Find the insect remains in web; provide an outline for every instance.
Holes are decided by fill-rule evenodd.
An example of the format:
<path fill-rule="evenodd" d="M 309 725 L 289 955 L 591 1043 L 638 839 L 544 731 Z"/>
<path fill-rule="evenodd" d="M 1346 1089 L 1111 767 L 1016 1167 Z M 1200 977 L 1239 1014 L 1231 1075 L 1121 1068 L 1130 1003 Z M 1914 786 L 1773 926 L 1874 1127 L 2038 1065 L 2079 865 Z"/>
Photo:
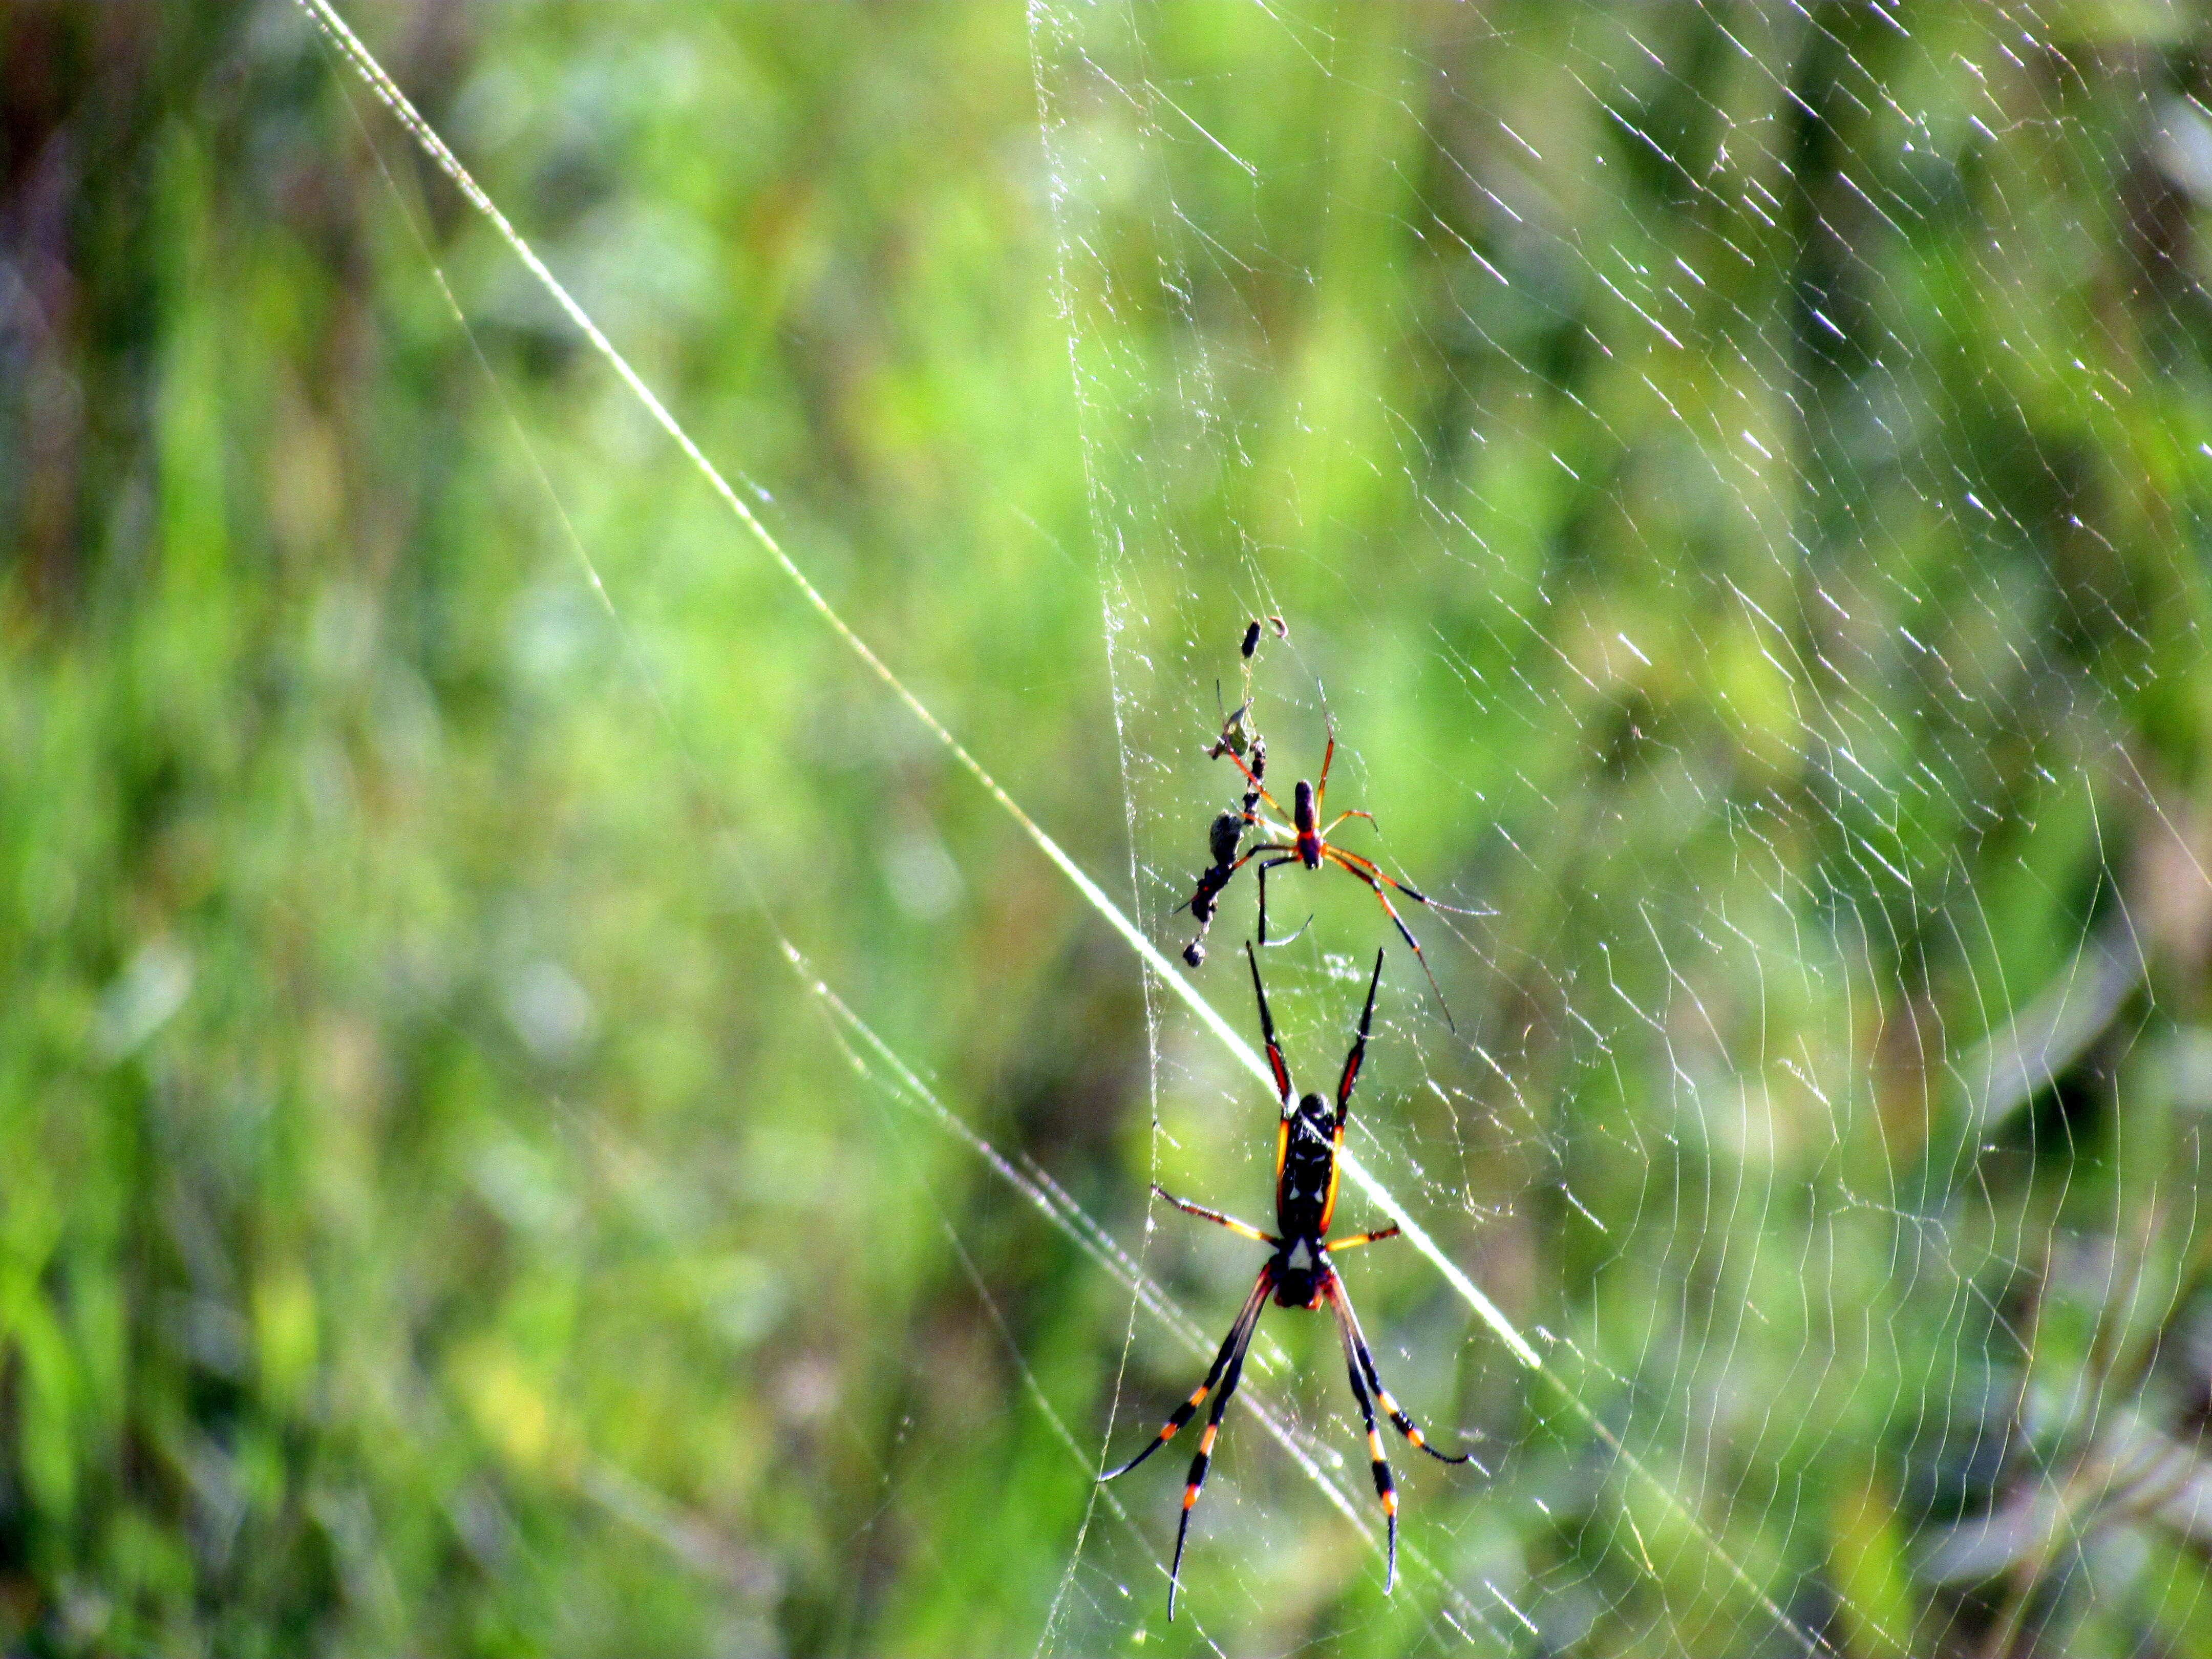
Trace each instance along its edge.
<path fill-rule="evenodd" d="M 1316 871 L 1330 863 L 1366 884 L 1417 958 L 1449 1027 L 1457 1029 L 1419 944 L 1391 900 L 1386 888 L 1431 908 L 1470 915 L 1477 913 L 1435 900 L 1382 872 L 1373 861 L 1329 842 L 1328 835 L 1348 818 L 1374 819 L 1370 811 L 1346 810 L 1323 827 L 1320 822 L 1335 744 L 1333 726 L 1328 732 L 1323 764 L 1317 783 L 1296 782 L 1290 826 L 1268 818 L 1257 810 L 1261 802 L 1280 814 L 1283 809 L 1264 786 L 1264 743 L 1254 740 L 1252 760 L 1227 750 L 1248 783 L 1240 813 L 1224 812 L 1215 819 L 1209 832 L 1214 864 L 1200 876 L 1197 891 L 1184 905 L 1200 921 L 1200 933 L 1182 952 L 1187 964 L 1196 968 L 1205 958 L 1201 943 L 1221 894 L 1238 869 L 1259 857 L 1258 945 L 1267 945 L 1267 874 L 1288 864 Z M 1255 827 L 1271 838 L 1237 854 L 1244 830 Z"/>
<path fill-rule="evenodd" d="M 1243 757 L 1252 745 L 1261 741 L 1249 725 L 1253 698 L 1251 678 L 1253 660 L 1261 639 L 1263 619 L 1279 638 L 1287 639 L 1287 625 L 1280 616 L 1264 618 L 1253 617 L 1249 621 L 1240 645 L 1243 697 L 1236 711 L 1223 714 L 1218 734 L 1205 752 L 1209 759 L 1218 759 L 1226 753 Z M 1218 710 L 1223 702 L 1218 680 L 1216 684 Z"/>
<path fill-rule="evenodd" d="M 1265 739 L 1255 735 L 1250 744 L 1249 767 L 1243 756 L 1237 757 L 1240 767 L 1245 767 L 1249 786 L 1239 808 L 1218 813 L 1209 827 L 1210 866 L 1199 876 L 1197 890 L 1182 908 L 1190 910 L 1199 930 L 1181 954 L 1188 965 L 1196 969 L 1206 958 L 1203 941 L 1218 908 L 1218 896 L 1243 860 L 1238 853 L 1245 830 L 1258 821 L 1257 807 L 1261 798 L 1257 780 L 1264 775 L 1266 763 Z"/>
<path fill-rule="evenodd" d="M 1255 781 L 1265 774 L 1266 742 L 1252 721 L 1252 664 L 1262 636 L 1264 623 L 1279 638 L 1287 639 L 1287 625 L 1281 617 L 1249 618 L 1240 643 L 1243 698 L 1235 711 L 1224 714 L 1217 736 L 1205 751 L 1209 760 L 1233 756 L 1251 782 L 1238 810 L 1218 814 L 1209 828 L 1210 866 L 1200 874 L 1194 896 L 1179 908 L 1191 911 L 1199 930 L 1182 952 L 1187 964 L 1195 969 L 1206 958 L 1203 942 L 1217 909 L 1218 897 L 1238 864 L 1237 853 L 1244 831 L 1256 821 L 1259 799 Z M 1218 680 L 1216 684 L 1218 710 L 1223 702 Z"/>
<path fill-rule="evenodd" d="M 1447 1464 L 1465 1464 L 1472 1454 L 1437 1452 L 1384 1387 L 1347 1292 L 1331 1261 L 1331 1253 L 1391 1238 L 1400 1232 L 1395 1224 L 1334 1240 L 1327 1239 L 1339 1188 L 1339 1157 L 1348 1119 L 1348 1104 L 1364 1060 L 1384 956 L 1380 949 L 1358 1027 L 1337 1085 L 1334 1109 L 1321 1095 L 1309 1092 L 1292 1104 L 1292 1084 L 1277 1036 L 1252 945 L 1248 951 L 1267 1059 L 1281 1103 L 1276 1164 L 1277 1233 L 1269 1234 L 1225 1214 L 1174 1195 L 1155 1184 L 1154 1192 L 1180 1210 L 1271 1247 L 1273 1253 L 1265 1263 L 1204 1379 L 1140 1452 L 1099 1480 L 1112 1480 L 1133 1469 L 1176 1436 L 1212 1392 L 1213 1404 L 1187 1478 L 1170 1582 L 1168 1617 L 1172 1621 L 1190 1519 L 1207 1473 L 1224 1413 L 1237 1387 L 1258 1320 L 1270 1296 L 1279 1307 L 1314 1310 L 1327 1302 L 1338 1323 L 1351 1389 L 1363 1419 L 1376 1496 L 1385 1517 L 1387 1534 L 1386 1595 L 1395 1585 L 1398 1504 L 1395 1483 L 1376 1426 L 1376 1405 L 1410 1444 Z"/>

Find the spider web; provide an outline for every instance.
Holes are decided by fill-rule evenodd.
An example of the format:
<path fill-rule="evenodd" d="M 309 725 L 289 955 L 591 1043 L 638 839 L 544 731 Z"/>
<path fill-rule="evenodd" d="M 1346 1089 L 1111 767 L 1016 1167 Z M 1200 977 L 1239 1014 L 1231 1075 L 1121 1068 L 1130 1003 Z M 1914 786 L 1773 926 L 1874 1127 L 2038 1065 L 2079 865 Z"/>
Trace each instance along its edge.
<path fill-rule="evenodd" d="M 1270 8 L 1082 11 L 1038 3 L 1030 28 L 1132 854 L 1121 908 L 1172 954 L 1210 817 L 1242 791 L 1202 749 L 1248 690 L 1235 646 L 1248 617 L 1283 617 L 1249 684 L 1275 784 L 1312 775 L 1332 727 L 1331 805 L 1374 811 L 1343 839 L 1468 916 L 1401 905 L 1436 972 L 1449 1023 L 1369 892 L 1339 874 L 1278 873 L 1266 970 L 1294 1074 L 1309 1088 L 1334 1076 L 1375 946 L 1386 950 L 1385 997 L 1355 1114 L 1355 1155 L 1443 1258 L 1380 1246 L 1346 1268 L 1389 1382 L 1439 1443 L 1474 1445 L 1477 1474 L 1398 1465 L 1406 1498 L 1402 1583 L 1382 1601 L 1351 1407 L 1326 1321 L 1271 1314 L 1206 1498 L 1184 1577 L 1192 1630 L 1217 1651 L 1460 1646 L 1517 1652 L 2117 1651 L 2200 1641 L 2203 1626 L 2196 1115 L 2212 1097 L 2193 1010 L 2208 939 L 2195 701 L 2206 420 L 2196 214 L 2212 192 L 2212 125 L 2190 34 L 2160 12 L 2094 8 L 1510 8 L 1309 15 Z M 811 981 L 857 1062 L 1048 1215 L 1129 1298 L 1112 1425 L 1067 1422 L 1025 1359 L 1024 1382 L 1072 1447 L 1110 1462 L 1184 1391 L 1253 1266 L 1236 1243 L 1182 1224 L 1120 1240 L 1054 1175 L 985 1141 L 830 988 Z M 1191 1198 L 1265 1220 L 1270 1102 L 1167 969 L 1146 977 L 1153 1176 Z M 1148 1464 L 1077 1526 L 1039 1648 L 1089 1653 L 1155 1638 L 1175 1485 Z M 1249 875 L 1231 889 L 1194 984 L 1234 1026 L 1251 1026 L 1237 951 L 1252 918 Z"/>
<path fill-rule="evenodd" d="M 2103 1650 L 2175 1638 L 2203 1620 L 2194 1362 L 2172 1363 L 2196 1291 L 2191 1037 L 2155 993 L 2195 1000 L 2207 889 L 2189 743 L 2158 709 L 2200 657 L 2205 299 L 2194 225 L 2212 190 L 2212 135 L 2193 32 L 2152 8 L 1602 7 L 1403 12 L 1070 8 L 1038 0 L 1031 23 L 1134 847 L 1136 908 L 1162 917 L 1191 893 L 1205 823 L 1239 787 L 1201 749 L 1249 692 L 1279 793 L 1338 737 L 1331 805 L 1377 811 L 1342 836 L 1474 919 L 1401 904 L 1459 1017 L 1451 1030 L 1371 899 L 1350 880 L 1276 877 L 1273 921 L 1306 931 L 1266 957 L 1294 1068 L 1310 1087 L 1334 1063 L 1377 941 L 1391 990 L 1354 1132 L 1361 1153 L 1541 1348 L 1534 1379 L 1423 1265 L 1364 1255 L 1346 1273 L 1415 1412 L 1474 1438 L 1484 1480 L 1412 1469 L 1406 1535 L 1420 1551 L 1382 1645 L 1459 1639 L 1516 1651 Z M 1213 1601 L 1278 1650 L 1317 1616 L 1311 1559 L 1288 1544 L 1313 1500 L 1245 1457 L 1216 1471 L 1193 1572 L 1234 1577 Z M 1156 1174 L 1174 1190 L 1248 1212 L 1267 1193 L 1266 1141 L 1174 1003 L 1155 993 Z M 1066 1651 L 1125 1635 L 1127 1560 L 1092 1543 Z M 1234 1304 L 1224 1247 L 1172 1216 L 1153 1253 Z M 1253 895 L 1235 886 L 1213 933 L 1208 994 L 1238 1000 Z M 1189 1367 L 1138 1334 L 1139 1417 Z M 1304 1390 L 1317 1440 L 1357 1446 L 1349 1400 Z M 1247 682 L 1234 647 L 1247 616 L 1289 618 Z M 1326 1335 L 1295 1351 L 1339 1392 Z"/>

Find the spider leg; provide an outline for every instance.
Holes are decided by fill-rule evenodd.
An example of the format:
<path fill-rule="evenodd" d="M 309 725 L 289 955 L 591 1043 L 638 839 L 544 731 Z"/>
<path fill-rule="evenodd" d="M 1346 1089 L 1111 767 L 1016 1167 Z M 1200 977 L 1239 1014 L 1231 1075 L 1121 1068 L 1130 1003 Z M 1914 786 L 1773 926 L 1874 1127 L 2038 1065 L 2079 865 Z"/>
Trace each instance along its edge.
<path fill-rule="evenodd" d="M 1376 1242 L 1381 1242 L 1399 1237 L 1401 1230 L 1396 1224 L 1379 1229 L 1338 1239 L 1326 1241 L 1325 1248 L 1332 1253 Z"/>
<path fill-rule="evenodd" d="M 1130 1461 L 1097 1479 L 1102 1482 L 1115 1479 L 1133 1470 L 1175 1436 L 1191 1418 L 1234 1359 L 1241 1358 L 1241 1347 L 1247 1339 L 1272 1283 L 1270 1273 L 1263 1267 L 1249 1296 L 1224 1340 L 1202 1383 L 1173 1413 L 1152 1441 Z"/>
<path fill-rule="evenodd" d="M 1364 1051 L 1370 1030 L 1383 960 L 1383 951 L 1378 947 L 1376 961 L 1356 1038 L 1347 1055 L 1336 1094 L 1337 1125 L 1340 1133 L 1348 1114 L 1348 1103 L 1364 1061 Z"/>
<path fill-rule="evenodd" d="M 1362 1414 L 1376 1491 L 1386 1519 L 1388 1538 L 1385 1592 L 1389 1594 L 1395 1585 L 1398 1502 L 1393 1478 L 1376 1427 L 1374 1408 L 1363 1377 L 1353 1328 L 1348 1320 L 1340 1280 L 1332 1273 L 1324 1291 L 1340 1325 L 1350 1385 Z"/>
<path fill-rule="evenodd" d="M 1346 1340 L 1348 1357 L 1355 1358 L 1376 1399 L 1394 1425 L 1410 1444 L 1443 1463 L 1456 1465 L 1470 1462 L 1471 1451 L 1453 1455 L 1442 1454 L 1428 1444 L 1422 1432 L 1382 1385 L 1372 1354 L 1340 1279 L 1335 1284 L 1333 1300 Z"/>
<path fill-rule="evenodd" d="M 1231 1333 L 1237 1341 L 1209 1414 L 1208 1422 L 1188 1474 L 1170 1576 L 1168 1618 L 1172 1622 L 1179 1583 L 1180 1565 L 1185 1549 L 1191 1516 L 1209 1468 L 1211 1455 L 1225 1408 L 1238 1386 L 1244 1361 L 1272 1279 L 1269 1270 L 1263 1267 L 1245 1316 L 1240 1316 L 1241 1329 Z"/>
<path fill-rule="evenodd" d="M 1320 831 L 1324 839 L 1346 819 L 1358 818 L 1367 820 L 1371 825 L 1375 823 L 1374 815 L 1370 811 L 1353 810 L 1341 813 Z"/>
<path fill-rule="evenodd" d="M 1321 812 L 1334 749 L 1334 728 L 1332 723 L 1328 728 L 1328 738 L 1323 763 L 1316 784 L 1315 796 L 1315 810 L 1317 819 Z"/>
<path fill-rule="evenodd" d="M 1279 1239 L 1224 1213 L 1181 1198 L 1169 1192 L 1157 1182 L 1152 1188 L 1158 1196 L 1184 1212 L 1216 1224 L 1255 1241 L 1272 1246 L 1279 1245 Z"/>
<path fill-rule="evenodd" d="M 1284 865 L 1299 862 L 1294 849 L 1261 864 L 1256 876 L 1260 890 L 1258 944 L 1263 946 L 1270 943 L 1267 936 L 1266 916 L 1266 890 L 1265 877 L 1269 870 Z M 1255 848 L 1255 851 L 1274 850 L 1268 848 Z"/>
<path fill-rule="evenodd" d="M 1332 860 L 1367 884 L 1419 961 L 1450 1028 L 1455 1032 L 1455 1024 L 1418 941 L 1382 889 L 1385 884 L 1428 904 L 1429 901 L 1378 871 L 1369 862 L 1330 844 L 1323 843 L 1322 857 Z"/>
<path fill-rule="evenodd" d="M 1243 775 L 1251 792 L 1280 814 L 1283 811 L 1282 807 L 1268 792 L 1243 757 L 1231 750 L 1224 750 L 1224 756 L 1231 759 Z"/>
<path fill-rule="evenodd" d="M 1291 1094 L 1291 1081 L 1282 1053 L 1256 963 L 1256 955 L 1248 941 L 1248 957 L 1257 1000 L 1267 1056 L 1278 1089 L 1285 1117 L 1289 1115 Z"/>
<path fill-rule="evenodd" d="M 1324 847 L 1324 857 L 1332 855 L 1353 866 L 1361 872 L 1373 876 L 1377 881 L 1430 908 L 1459 915 L 1480 916 L 1493 913 L 1451 905 L 1425 894 L 1382 872 L 1372 860 L 1340 848 Z M 1371 816 L 1362 813 L 1344 816 Z"/>

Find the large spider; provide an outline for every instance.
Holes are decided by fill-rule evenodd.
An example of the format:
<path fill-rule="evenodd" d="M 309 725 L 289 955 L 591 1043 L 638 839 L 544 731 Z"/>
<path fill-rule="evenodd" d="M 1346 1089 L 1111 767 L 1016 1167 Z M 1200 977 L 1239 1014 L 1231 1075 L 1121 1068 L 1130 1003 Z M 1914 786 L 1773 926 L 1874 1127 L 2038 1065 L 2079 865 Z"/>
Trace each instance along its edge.
<path fill-rule="evenodd" d="M 1328 835 L 1349 817 L 1375 822 L 1370 812 L 1357 810 L 1342 812 L 1323 827 L 1319 824 L 1335 742 L 1331 727 L 1318 783 L 1299 780 L 1295 786 L 1290 827 L 1267 817 L 1256 809 L 1260 801 L 1280 813 L 1283 809 L 1264 786 L 1264 749 L 1255 744 L 1255 765 L 1231 748 L 1222 748 L 1243 775 L 1247 786 L 1242 813 L 1222 813 L 1209 830 L 1214 865 L 1200 876 L 1196 894 L 1185 905 L 1200 921 L 1200 933 L 1183 954 L 1193 967 L 1204 959 L 1201 941 L 1223 890 L 1243 864 L 1267 854 L 1258 868 L 1259 900 L 1258 944 L 1267 945 L 1266 876 L 1270 870 L 1289 864 L 1316 871 L 1331 862 L 1367 884 L 1418 959 L 1449 1026 L 1456 1029 L 1419 944 L 1383 890 L 1388 887 L 1425 906 L 1460 915 L 1476 914 L 1437 901 L 1382 872 L 1372 861 L 1328 841 Z M 1255 826 L 1271 838 L 1236 854 L 1236 848 L 1244 829 Z"/>
<path fill-rule="evenodd" d="M 1326 1238 L 1338 1192 L 1338 1156 L 1347 1121 L 1349 1100 L 1364 1059 L 1382 963 L 1380 950 L 1356 1037 L 1337 1087 L 1334 1112 L 1320 1094 L 1307 1093 L 1292 1108 L 1292 1084 L 1280 1049 L 1252 947 L 1247 945 L 1268 1060 L 1282 1101 L 1277 1158 L 1278 1235 L 1270 1235 L 1221 1212 L 1153 1188 L 1178 1209 L 1273 1248 L 1203 1381 L 1135 1457 L 1099 1479 L 1112 1480 L 1141 1464 L 1189 1422 L 1210 1391 L 1220 1385 L 1186 1482 L 1170 1580 L 1167 1615 L 1172 1621 L 1190 1515 L 1205 1480 L 1222 1417 L 1237 1389 L 1258 1319 L 1271 1291 L 1278 1306 L 1313 1310 L 1327 1300 L 1339 1324 L 1351 1386 L 1364 1422 L 1374 1482 L 1389 1530 L 1385 1594 L 1395 1585 L 1398 1498 L 1375 1422 L 1376 1402 L 1412 1445 L 1449 1464 L 1465 1463 L 1472 1455 L 1437 1452 L 1382 1384 L 1372 1355 L 1329 1253 L 1398 1236 L 1395 1225 L 1330 1241 Z"/>

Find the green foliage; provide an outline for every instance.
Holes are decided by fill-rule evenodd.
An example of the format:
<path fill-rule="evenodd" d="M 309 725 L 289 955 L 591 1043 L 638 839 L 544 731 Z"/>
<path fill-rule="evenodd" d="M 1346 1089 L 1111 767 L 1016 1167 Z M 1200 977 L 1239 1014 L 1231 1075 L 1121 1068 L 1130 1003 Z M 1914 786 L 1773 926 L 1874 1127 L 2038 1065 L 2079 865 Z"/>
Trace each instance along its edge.
<path fill-rule="evenodd" d="M 372 47 L 858 631 L 1164 945 L 1227 785 L 1199 753 L 1248 613 L 1291 619 L 1259 671 L 1275 781 L 1311 773 L 1328 702 L 1343 740 L 1331 803 L 1376 810 L 1390 858 L 1486 917 L 1410 914 L 1461 1025 L 1447 1032 L 1400 957 L 1364 1092 L 1362 1154 L 1546 1354 L 1530 1377 L 1413 1253 L 1362 1252 L 1355 1285 L 1395 1389 L 1438 1433 L 1479 1435 L 1483 1477 L 1404 1469 L 1410 1565 L 1394 1601 L 1328 1499 L 1240 1408 L 1170 1630 L 1158 1614 L 1172 1478 L 1092 1490 L 1097 1450 L 1188 1387 L 1188 1347 L 899 1088 L 809 988 L 817 973 L 966 1123 L 1053 1181 L 1218 1332 L 1250 1268 L 1218 1239 L 1142 1231 L 1148 1179 L 1252 1214 L 1267 1189 L 1269 1106 L 1155 994 L 1112 933 L 820 623 L 512 258 L 286 6 L 26 7 L 0 20 L 0 1652 L 860 1652 L 1427 1650 L 1735 1653 L 2212 1651 L 2196 1451 L 2211 1327 L 2194 1182 L 2211 1087 L 2207 527 L 2212 435 L 2203 41 L 2127 6 L 2051 7 L 2018 41 L 1972 7 L 1510 4 L 1491 7 L 945 7 L 359 8 Z M 1302 1078 L 1340 1054 L 1346 973 L 1385 926 L 1355 883 L 1285 874 L 1280 1006 Z M 1263 1326 L 1261 1391 L 1324 1462 L 1348 1440 L 1332 1334 L 1293 1314 Z M 1198 984 L 1241 1024 L 1242 878 Z"/>

